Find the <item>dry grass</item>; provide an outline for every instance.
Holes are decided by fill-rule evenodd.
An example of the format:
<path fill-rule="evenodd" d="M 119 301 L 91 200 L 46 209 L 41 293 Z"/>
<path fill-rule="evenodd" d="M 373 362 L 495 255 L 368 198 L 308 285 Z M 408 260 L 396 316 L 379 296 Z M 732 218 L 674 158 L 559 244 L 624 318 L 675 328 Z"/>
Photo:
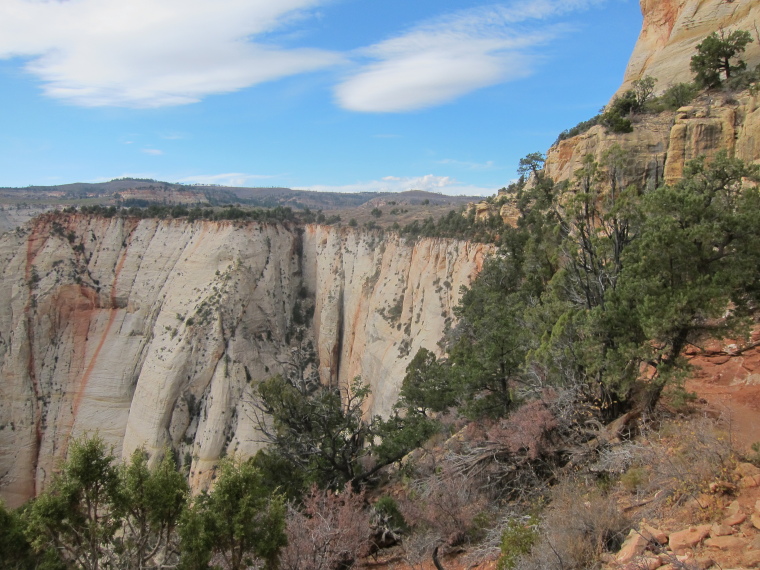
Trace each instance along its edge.
<path fill-rule="evenodd" d="M 608 495 L 582 480 L 560 482 L 552 491 L 549 505 L 543 513 L 539 540 L 529 555 L 524 556 L 517 561 L 515 566 L 516 570 L 569 570 L 593 568 L 597 565 L 601 554 L 607 551 L 614 551 L 619 547 L 630 528 L 630 521 L 618 510 L 616 502 Z"/>

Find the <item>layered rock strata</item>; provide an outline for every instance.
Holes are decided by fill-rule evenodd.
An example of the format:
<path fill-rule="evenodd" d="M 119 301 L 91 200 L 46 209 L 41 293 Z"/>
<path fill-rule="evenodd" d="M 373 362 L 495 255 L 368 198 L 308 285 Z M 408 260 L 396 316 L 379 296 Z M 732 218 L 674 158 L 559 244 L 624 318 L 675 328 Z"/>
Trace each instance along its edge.
<path fill-rule="evenodd" d="M 344 228 L 251 223 L 145 220 L 50 214 L 0 238 L 0 492 L 8 504 L 15 507 L 44 488 L 71 438 L 96 431 L 125 458 L 142 445 L 153 454 L 167 446 L 176 450 L 196 489 L 208 484 L 214 465 L 223 453 L 253 454 L 261 446 L 251 410 L 255 382 L 289 370 L 307 353 L 316 352 L 317 359 L 305 365 L 317 367 L 321 380 L 346 386 L 358 375 L 373 388 L 367 414 L 386 414 L 395 401 L 406 366 L 420 347 L 438 351 L 436 344 L 452 321 L 461 286 L 468 284 L 491 249 L 487 246 L 443 239 L 424 239 L 416 242 Z"/>
<path fill-rule="evenodd" d="M 750 31 L 755 41 L 748 45 L 743 57 L 750 67 L 760 64 L 760 5 L 754 0 L 641 0 L 643 22 L 642 29 L 626 70 L 620 92 L 630 88 L 632 82 L 649 75 L 658 80 L 657 87 L 660 92 L 675 83 L 692 81 L 690 61 L 696 50 L 696 46 L 709 34 L 722 29 L 727 31 L 742 30 Z"/>
<path fill-rule="evenodd" d="M 633 116 L 633 133 L 622 134 L 608 133 L 602 125 L 593 127 L 585 133 L 559 142 L 548 151 L 546 159 L 546 174 L 556 181 L 571 180 L 575 172 L 581 167 L 585 156 L 590 155 L 598 162 L 604 162 L 607 154 L 617 146 L 623 161 L 620 183 L 626 185 L 634 183 L 643 188 L 655 186 L 663 182 L 672 183 L 680 179 L 687 162 L 704 154 L 709 160 L 721 151 L 748 162 L 760 162 L 760 97 L 745 92 L 737 96 L 721 93 L 702 95 L 690 105 L 673 112 L 666 112 L 655 115 Z"/>

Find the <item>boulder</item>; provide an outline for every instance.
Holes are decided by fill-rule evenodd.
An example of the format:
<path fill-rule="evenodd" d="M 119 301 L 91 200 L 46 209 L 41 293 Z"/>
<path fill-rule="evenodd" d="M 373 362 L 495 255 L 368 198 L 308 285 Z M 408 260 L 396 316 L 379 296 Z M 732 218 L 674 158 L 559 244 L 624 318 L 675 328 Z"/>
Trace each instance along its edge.
<path fill-rule="evenodd" d="M 743 551 L 747 548 L 747 543 L 746 539 L 733 536 L 717 536 L 719 537 L 709 538 L 705 540 L 705 546 L 709 548 L 725 551 L 731 550 L 736 551 Z"/>
<path fill-rule="evenodd" d="M 739 463 L 735 470 L 738 475 L 742 477 L 751 476 L 755 477 L 760 475 L 760 469 L 754 465 L 750 463 Z"/>
<path fill-rule="evenodd" d="M 625 564 L 644 553 L 650 541 L 641 533 L 634 529 L 632 529 L 622 546 L 616 558 L 618 563 Z"/>
<path fill-rule="evenodd" d="M 732 514 L 725 518 L 722 523 L 723 526 L 735 526 L 740 524 L 744 522 L 747 518 L 745 514 L 739 512 L 739 513 Z"/>
<path fill-rule="evenodd" d="M 663 545 L 668 542 L 668 534 L 661 530 L 660 530 L 645 523 L 641 525 L 641 534 L 649 540 L 656 542 Z"/>
<path fill-rule="evenodd" d="M 711 525 L 694 526 L 684 530 L 676 532 L 670 534 L 669 539 L 669 547 L 677 554 L 682 554 L 702 542 L 709 534 L 711 529 Z"/>
<path fill-rule="evenodd" d="M 710 535 L 713 538 L 731 535 L 735 532 L 731 525 L 727 525 L 717 524 L 713 524 L 711 528 Z"/>

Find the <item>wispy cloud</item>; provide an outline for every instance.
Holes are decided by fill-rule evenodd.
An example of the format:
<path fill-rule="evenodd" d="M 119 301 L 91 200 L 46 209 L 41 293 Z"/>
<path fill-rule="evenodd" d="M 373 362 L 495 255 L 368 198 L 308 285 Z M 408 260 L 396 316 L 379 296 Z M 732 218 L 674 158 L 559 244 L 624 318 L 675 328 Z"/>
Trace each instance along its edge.
<path fill-rule="evenodd" d="M 522 0 L 505 4 L 461 11 L 423 24 L 403 34 L 361 50 L 356 54 L 370 60 L 335 88 L 337 104 L 348 110 L 364 112 L 400 112 L 416 110 L 447 102 L 477 89 L 524 77 L 532 73 L 539 59 L 532 49 L 551 40 L 567 28 L 560 24 L 547 22 L 553 18 L 600 3 L 605 0 Z"/>
<path fill-rule="evenodd" d="M 152 148 L 144 148 L 140 150 L 144 153 L 155 156 L 159 156 L 164 154 L 163 150 Z"/>
<path fill-rule="evenodd" d="M 292 25 L 316 14 L 316 9 L 332 0 L 0 0 L 0 59 L 20 57 L 27 71 L 39 79 L 46 95 L 80 106 L 156 107 L 194 103 L 209 95 L 231 92 L 272 80 L 326 68 L 353 60 L 356 68 L 335 87 L 335 100 L 346 110 L 365 112 L 403 112 L 445 103 L 474 90 L 532 74 L 540 58 L 535 48 L 555 38 L 563 29 L 559 17 L 607 0 L 506 0 L 490 6 L 461 11 L 420 24 L 385 41 L 344 54 L 309 47 L 287 48 L 277 44 L 292 44 L 302 30 Z"/>
<path fill-rule="evenodd" d="M 485 188 L 461 183 L 455 179 L 447 176 L 428 175 L 416 177 L 407 177 L 387 176 L 379 180 L 361 181 L 356 183 L 336 186 L 332 185 L 315 185 L 300 188 L 308 190 L 326 192 L 401 192 L 411 190 L 422 190 L 452 195 L 490 195 L 494 193 L 494 188 Z"/>
<path fill-rule="evenodd" d="M 0 58 L 27 57 L 26 69 L 40 79 L 46 95 L 84 106 L 156 107 L 196 102 L 208 94 L 230 92 L 259 83 L 332 65 L 342 60 L 338 54 L 316 49 L 282 49 L 270 43 L 257 43 L 256 38 L 266 34 L 271 43 L 271 34 L 325 0 L 213 0 L 91 0 L 57 1 L 3 0 L 0 4 Z"/>
<path fill-rule="evenodd" d="M 188 176 L 178 180 L 176 182 L 192 184 L 202 184 L 226 186 L 237 187 L 243 187 L 252 185 L 252 183 L 258 180 L 267 180 L 277 177 L 274 175 L 260 175 L 241 173 L 223 173 L 219 174 L 212 174 Z"/>

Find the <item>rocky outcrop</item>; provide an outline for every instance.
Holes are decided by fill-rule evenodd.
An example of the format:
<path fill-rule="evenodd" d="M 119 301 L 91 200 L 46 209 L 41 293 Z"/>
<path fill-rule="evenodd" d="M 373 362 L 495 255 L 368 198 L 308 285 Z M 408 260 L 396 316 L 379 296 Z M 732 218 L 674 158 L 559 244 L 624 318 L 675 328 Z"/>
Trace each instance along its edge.
<path fill-rule="evenodd" d="M 702 495 L 695 503 L 703 519 L 712 518 L 713 522 L 684 526 L 683 519 L 671 518 L 667 522 L 673 530 L 655 528 L 643 521 L 630 532 L 617 554 L 606 556 L 606 564 L 602 567 L 609 570 L 638 570 L 644 568 L 673 570 L 681 568 L 757 568 L 760 564 L 760 502 L 752 488 L 737 492 L 731 485 L 731 495 L 738 495 L 734 500 L 720 492 L 726 490 L 727 481 L 719 481 L 710 485 L 712 495 Z M 743 473 L 760 474 L 760 469 L 749 463 L 739 463 L 733 473 L 726 470 L 723 475 L 735 478 L 746 477 Z M 752 518 L 759 522 L 751 522 Z"/>
<path fill-rule="evenodd" d="M 624 80 L 619 92 L 629 89 L 632 82 L 649 75 L 658 80 L 657 89 L 661 91 L 675 83 L 692 81 L 690 62 L 698 44 L 709 34 L 720 29 L 731 31 L 739 29 L 750 31 L 755 39 L 747 48 L 744 58 L 751 67 L 760 63 L 760 5 L 754 0 L 641 0 L 643 23 L 641 32 L 625 73 Z"/>
<path fill-rule="evenodd" d="M 580 167 L 585 156 L 590 155 L 598 162 L 604 162 L 605 155 L 618 146 L 623 164 L 620 183 L 626 185 L 634 183 L 643 188 L 651 187 L 664 181 L 670 183 L 680 180 L 687 162 L 699 156 L 713 157 L 721 150 L 748 162 L 760 162 L 760 98 L 747 92 L 734 96 L 723 93 L 702 95 L 690 105 L 675 112 L 665 112 L 655 115 L 641 115 L 633 117 L 634 132 L 625 134 L 608 133 L 603 126 L 595 126 L 585 133 L 559 142 L 548 151 L 546 161 L 546 173 L 556 181 L 570 180 Z"/>
<path fill-rule="evenodd" d="M 16 229 L 29 221 L 33 218 L 51 209 L 49 206 L 15 206 L 5 205 L 0 207 L 0 234 Z"/>
<path fill-rule="evenodd" d="M 760 162 L 760 116 L 758 96 L 745 92 L 737 96 L 724 93 L 705 94 L 691 105 L 674 112 L 632 117 L 634 132 L 626 134 L 607 133 L 603 126 L 595 126 L 583 134 L 557 142 L 547 153 L 546 172 L 556 181 L 570 180 L 585 156 L 590 154 L 598 162 L 615 146 L 620 147 L 625 158 L 621 182 L 646 188 L 664 181 L 673 183 L 681 177 L 686 162 L 702 154 L 712 158 L 720 149 L 749 162 Z M 719 29 L 751 31 L 754 40 L 742 56 L 750 68 L 760 64 L 760 4 L 752 0 L 641 0 L 643 26 L 618 94 L 630 88 L 633 81 L 649 76 L 657 79 L 656 90 L 661 92 L 674 83 L 693 81 L 690 62 L 698 44 L 709 34 Z"/>
<path fill-rule="evenodd" d="M 223 453 L 253 454 L 260 447 L 251 408 L 254 382 L 288 370 L 314 351 L 321 380 L 346 385 L 358 374 L 373 388 L 367 414 L 387 413 L 395 401 L 406 366 L 420 346 L 439 351 L 436 344 L 452 321 L 460 289 L 478 272 L 490 247 L 452 240 L 426 239 L 415 242 L 344 228 L 274 224 L 146 220 L 50 214 L 0 238 L 0 492 L 9 505 L 16 506 L 43 488 L 72 437 L 96 431 L 124 457 L 143 445 L 151 454 L 171 445 L 188 468 L 192 485 L 199 489 L 208 483 L 213 467 Z M 299 323 L 306 323 L 301 339 L 294 334 Z"/>

